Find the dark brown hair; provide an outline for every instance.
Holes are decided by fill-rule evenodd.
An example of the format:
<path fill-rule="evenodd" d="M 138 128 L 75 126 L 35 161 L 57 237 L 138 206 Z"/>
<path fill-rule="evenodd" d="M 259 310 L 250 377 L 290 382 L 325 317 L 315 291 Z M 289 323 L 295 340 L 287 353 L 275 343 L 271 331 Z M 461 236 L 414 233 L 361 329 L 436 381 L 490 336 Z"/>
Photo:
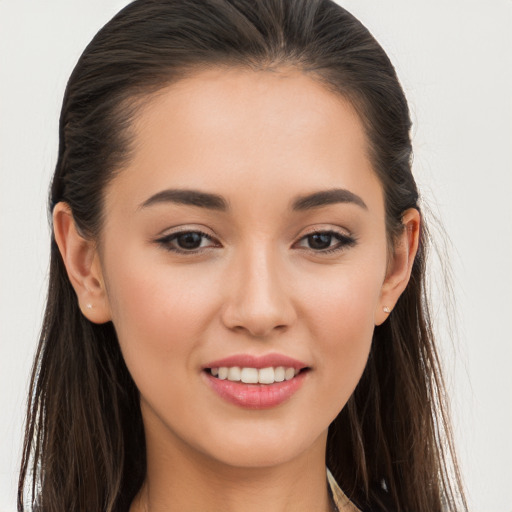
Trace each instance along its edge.
<path fill-rule="evenodd" d="M 385 53 L 366 28 L 348 12 L 330 0 L 136 0 L 116 15 L 94 38 L 77 63 L 66 89 L 60 121 L 58 160 L 51 189 L 50 212 L 58 201 L 68 202 L 80 232 L 93 239 L 100 235 L 104 213 L 103 190 L 131 156 L 131 122 L 147 96 L 195 71 L 211 66 L 233 66 L 260 69 L 295 67 L 351 101 L 364 121 L 374 169 L 384 188 L 389 245 L 403 228 L 401 217 L 406 208 L 418 208 L 418 192 L 411 171 L 410 118 L 407 103 L 393 67 Z M 24 448 L 18 491 L 18 512 L 25 510 L 25 483 L 31 472 L 30 508 L 44 512 L 126 511 L 145 478 L 146 452 L 138 392 L 123 361 L 113 324 L 93 325 L 81 313 L 56 243 L 52 238 L 49 292 L 43 327 L 32 374 Z M 352 397 L 329 428 L 326 462 L 344 491 L 362 511 L 436 512 L 466 509 L 453 449 L 443 383 L 433 337 L 425 284 L 427 232 L 423 223 L 419 249 L 408 286 L 385 323 L 376 328 L 367 367 Z"/>

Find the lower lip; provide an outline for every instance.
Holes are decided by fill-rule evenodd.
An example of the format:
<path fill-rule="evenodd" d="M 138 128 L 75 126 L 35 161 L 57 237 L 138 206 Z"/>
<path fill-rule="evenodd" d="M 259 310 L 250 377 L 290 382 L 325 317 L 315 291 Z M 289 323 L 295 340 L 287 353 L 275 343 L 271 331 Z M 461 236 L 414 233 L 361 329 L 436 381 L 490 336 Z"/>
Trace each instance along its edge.
<path fill-rule="evenodd" d="M 265 409 L 275 407 L 286 401 L 295 393 L 299 390 L 303 383 L 308 371 L 302 371 L 292 379 L 278 383 L 270 384 L 245 384 L 245 383 L 219 379 L 211 375 L 208 371 L 203 371 L 204 374 L 210 387 L 222 398 L 227 401 L 238 406 L 250 409 Z"/>

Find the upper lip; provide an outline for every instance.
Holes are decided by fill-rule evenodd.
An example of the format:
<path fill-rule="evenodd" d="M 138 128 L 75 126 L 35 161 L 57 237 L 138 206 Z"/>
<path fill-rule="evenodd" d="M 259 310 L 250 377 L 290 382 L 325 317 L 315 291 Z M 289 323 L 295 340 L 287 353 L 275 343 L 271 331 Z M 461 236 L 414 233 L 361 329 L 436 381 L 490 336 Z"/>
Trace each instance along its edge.
<path fill-rule="evenodd" d="M 209 368 L 230 367 L 245 367 L 261 369 L 261 368 L 274 367 L 278 367 L 280 366 L 300 370 L 308 367 L 308 365 L 296 359 L 277 353 L 271 353 L 266 355 L 256 356 L 249 354 L 237 354 L 213 361 L 203 366 L 203 369 Z"/>

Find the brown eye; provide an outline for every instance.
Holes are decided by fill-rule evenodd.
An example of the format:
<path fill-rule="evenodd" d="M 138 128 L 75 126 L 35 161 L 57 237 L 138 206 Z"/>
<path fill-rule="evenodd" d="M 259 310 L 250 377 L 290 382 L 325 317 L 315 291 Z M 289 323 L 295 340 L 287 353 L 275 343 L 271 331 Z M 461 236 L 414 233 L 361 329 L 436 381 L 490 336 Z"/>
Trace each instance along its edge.
<path fill-rule="evenodd" d="M 318 231 L 305 236 L 299 240 L 297 246 L 302 249 L 307 249 L 322 254 L 332 253 L 338 251 L 354 246 L 356 243 L 356 239 L 341 233 L 334 231 Z"/>
<path fill-rule="evenodd" d="M 188 250 L 192 250 L 196 249 L 200 247 L 203 239 L 203 237 L 200 233 L 194 232 L 179 234 L 175 239 L 176 244 L 182 249 Z"/>
<path fill-rule="evenodd" d="M 332 234 L 328 233 L 316 233 L 307 237 L 309 247 L 312 249 L 319 250 L 323 250 L 329 248 L 331 244 L 333 238 Z"/>
<path fill-rule="evenodd" d="M 167 235 L 157 240 L 157 243 L 165 248 L 166 250 L 183 254 L 200 252 L 201 250 L 219 246 L 211 236 L 200 231 L 183 231 Z"/>

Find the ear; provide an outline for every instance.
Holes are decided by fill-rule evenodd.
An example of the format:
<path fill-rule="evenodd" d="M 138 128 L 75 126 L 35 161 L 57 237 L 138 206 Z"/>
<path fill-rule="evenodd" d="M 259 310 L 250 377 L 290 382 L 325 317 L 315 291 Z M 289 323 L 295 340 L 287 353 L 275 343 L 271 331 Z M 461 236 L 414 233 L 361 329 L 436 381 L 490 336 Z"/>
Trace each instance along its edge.
<path fill-rule="evenodd" d="M 396 241 L 393 253 L 390 259 L 385 279 L 383 283 L 377 309 L 375 313 L 375 324 L 380 325 L 386 320 L 401 295 L 405 289 L 409 281 L 414 261 L 418 248 L 421 219 L 419 211 L 415 207 L 405 211 L 402 217 L 403 230 Z"/>
<path fill-rule="evenodd" d="M 55 238 L 68 274 L 69 279 L 76 293 L 80 309 L 86 318 L 95 323 L 104 323 L 111 320 L 111 314 L 102 274 L 100 262 L 95 242 L 85 238 L 78 231 L 69 205 L 60 201 L 55 207 L 53 213 L 53 223 Z"/>

